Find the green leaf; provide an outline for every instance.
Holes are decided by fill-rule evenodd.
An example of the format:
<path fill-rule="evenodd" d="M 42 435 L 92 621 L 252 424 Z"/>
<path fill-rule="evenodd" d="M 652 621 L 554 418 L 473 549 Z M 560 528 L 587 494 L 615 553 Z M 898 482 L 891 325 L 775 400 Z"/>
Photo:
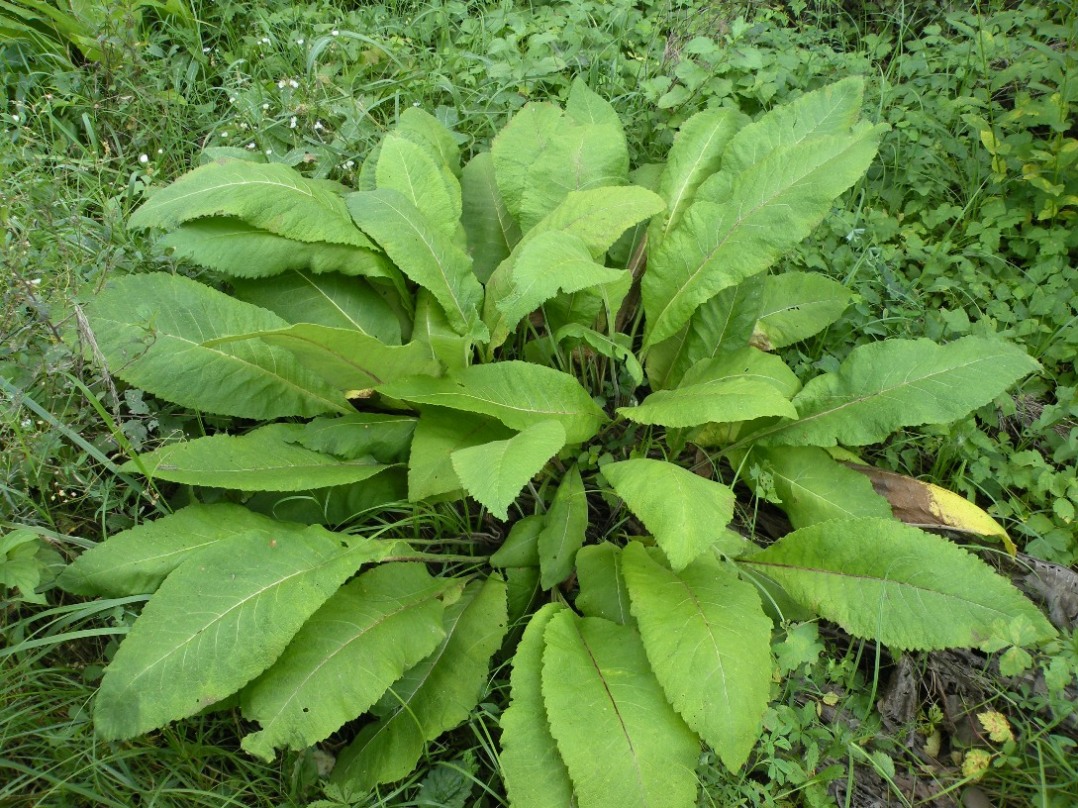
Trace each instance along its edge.
<path fill-rule="evenodd" d="M 465 166 L 461 177 L 463 210 L 462 223 L 467 235 L 468 250 L 473 260 L 474 271 L 479 280 L 485 283 L 500 263 L 509 255 L 521 236 L 519 227 L 507 208 L 497 186 L 494 173 L 494 164 L 489 152 L 482 152 L 471 159 Z"/>
<path fill-rule="evenodd" d="M 239 219 L 256 228 L 297 241 L 331 243 L 373 249 L 372 243 L 353 224 L 342 197 L 343 186 L 324 180 L 308 180 L 286 165 L 231 160 L 199 166 L 152 195 L 129 219 L 129 226 L 136 228 L 157 227 L 172 229 L 190 220 L 213 216 L 227 216 Z"/>
<path fill-rule="evenodd" d="M 376 413 L 355 413 L 350 415 L 314 419 L 295 435 L 293 441 L 312 451 L 334 455 L 344 460 L 358 459 L 369 455 L 379 463 L 392 464 L 405 460 L 416 427 L 417 419 L 411 416 Z"/>
<path fill-rule="evenodd" d="M 754 342 L 766 350 L 782 348 L 812 336 L 838 320 L 851 301 L 851 293 L 843 285 L 821 274 L 805 272 L 786 272 L 779 275 L 769 276 L 764 280 L 762 302 Z"/>
<path fill-rule="evenodd" d="M 530 178 L 530 169 L 557 136 L 561 123 L 562 111 L 551 103 L 529 103 L 516 113 L 507 125 L 495 137 L 491 147 L 491 154 L 498 188 L 508 210 L 515 219 L 520 219 L 523 200 Z"/>
<path fill-rule="evenodd" d="M 631 510 L 654 536 L 675 571 L 683 569 L 702 553 L 712 548 L 731 555 L 741 552 L 741 545 L 731 546 L 724 528 L 733 518 L 734 492 L 726 486 L 704 478 L 670 462 L 640 458 L 607 464 L 602 467 L 602 473 Z"/>
<path fill-rule="evenodd" d="M 447 371 L 460 371 L 469 365 L 473 354 L 473 345 L 469 339 L 458 334 L 449 322 L 448 318 L 428 290 L 420 288 L 415 298 L 415 315 L 412 336 L 413 340 L 425 344 Z"/>
<path fill-rule="evenodd" d="M 565 444 L 565 430 L 556 421 L 543 421 L 530 426 L 512 438 L 457 450 L 451 454 L 452 465 L 464 489 L 476 500 L 487 507 L 495 517 L 504 521 L 508 519 L 508 507 L 517 497 L 525 486 Z"/>
<path fill-rule="evenodd" d="M 432 225 L 416 206 L 396 190 L 384 188 L 375 191 L 357 192 L 347 195 L 347 206 L 356 223 L 376 240 L 402 272 L 417 284 L 429 290 L 445 312 L 454 329 L 460 334 L 478 340 L 486 339 L 486 329 L 479 320 L 478 308 L 483 298 L 483 289 L 472 272 L 471 260 L 453 241 Z"/>
<path fill-rule="evenodd" d="M 695 363 L 728 352 L 739 350 L 748 346 L 760 309 L 763 278 L 755 275 L 734 286 L 726 288 L 700 306 L 686 325 L 672 337 L 656 345 L 648 352 L 646 360 L 649 380 L 654 390 L 677 387 L 687 370 Z"/>
<path fill-rule="evenodd" d="M 744 764 L 760 732 L 761 722 L 770 697 L 771 621 L 764 615 L 755 586 L 739 580 L 733 572 L 712 557 L 704 556 L 679 572 L 672 572 L 653 560 L 639 543 L 630 542 L 623 554 L 624 574 L 648 659 L 668 699 L 686 723 L 712 747 L 729 770 L 734 773 Z"/>
<path fill-rule="evenodd" d="M 501 717 L 501 753 L 499 760 L 503 780 L 511 805 L 515 808 L 565 808 L 573 803 L 573 786 L 548 725 L 541 691 L 543 642 L 543 635 L 551 618 L 565 609 L 561 604 L 548 603 L 532 616 L 513 657 L 511 681 L 511 701 Z"/>
<path fill-rule="evenodd" d="M 42 605 L 46 605 L 47 601 L 43 594 L 36 592 L 42 582 L 42 573 L 47 565 L 38 556 L 42 546 L 39 536 L 33 531 L 26 529 L 17 529 L 0 535 L 0 592 L 8 599 L 11 595 L 4 589 L 18 589 L 19 594 L 16 600 Z"/>
<path fill-rule="evenodd" d="M 731 139 L 748 119 L 742 114 L 729 108 L 721 107 L 701 111 L 682 123 L 668 154 L 658 189 L 667 207 L 666 215 L 656 218 L 648 230 L 649 248 L 654 250 L 677 224 L 694 198 L 696 190 L 702 182 L 719 168 L 723 153 Z"/>
<path fill-rule="evenodd" d="M 600 355 L 608 357 L 625 365 L 625 370 L 634 387 L 642 385 L 644 377 L 644 371 L 632 350 L 632 341 L 629 335 L 616 332 L 609 336 L 576 323 L 570 323 L 558 329 L 553 338 L 559 345 L 568 341 L 571 347 L 586 345 Z"/>
<path fill-rule="evenodd" d="M 513 524 L 501 546 L 490 556 L 489 563 L 495 567 L 539 567 L 538 538 L 545 525 L 544 516 L 536 514 L 524 517 Z"/>
<path fill-rule="evenodd" d="M 400 549 L 400 544 L 352 537 L 346 542 L 318 527 L 277 539 L 258 532 L 237 535 L 206 548 L 188 558 L 168 576 L 142 612 L 107 669 L 97 697 L 94 718 L 98 733 L 108 739 L 129 738 L 194 714 L 232 694 L 272 664 L 304 622 L 361 564 L 377 561 Z"/>
<path fill-rule="evenodd" d="M 410 501 L 417 502 L 434 496 L 460 491 L 462 485 L 452 465 L 452 454 L 461 449 L 506 439 L 512 436 L 513 432 L 492 419 L 476 415 L 433 407 L 425 407 L 416 427 L 411 446 L 408 473 L 408 492 Z"/>
<path fill-rule="evenodd" d="M 871 481 L 863 475 L 835 461 L 822 449 L 811 447 L 779 447 L 774 449 L 754 448 L 745 469 L 759 461 L 762 470 L 768 475 L 782 507 L 795 529 L 835 518 L 877 517 L 886 519 L 892 515 L 891 507 L 885 499 L 874 491 Z"/>
<path fill-rule="evenodd" d="M 563 425 L 568 443 L 578 443 L 590 439 L 606 420 L 605 414 L 576 379 L 555 369 L 520 361 L 508 361 L 472 366 L 443 378 L 417 377 L 381 385 L 377 390 L 384 396 L 423 405 L 431 405 L 495 417 L 511 429 L 521 430 L 543 421 L 556 421 Z"/>
<path fill-rule="evenodd" d="M 618 408 L 617 413 L 634 422 L 644 424 L 657 424 L 670 427 L 689 427 L 711 422 L 737 422 L 765 416 L 796 417 L 796 409 L 770 382 L 741 377 L 732 377 L 679 387 L 674 390 L 660 390 L 649 395 L 640 405 Z"/>
<path fill-rule="evenodd" d="M 445 166 L 439 166 L 428 150 L 399 134 L 391 134 L 382 141 L 376 168 L 377 188 L 389 188 L 398 192 L 420 211 L 428 222 L 444 236 L 451 239 L 456 231 L 461 214 L 461 188 L 453 174 Z"/>
<path fill-rule="evenodd" d="M 442 621 L 446 584 L 433 579 L 422 564 L 388 564 L 373 568 L 339 590 L 309 618 L 274 664 L 244 690 L 241 701 L 244 717 L 260 722 L 262 729 L 243 738 L 243 749 L 265 760 L 273 760 L 275 748 L 305 749 L 339 729 L 343 724 L 369 709 L 404 672 L 432 653 L 445 636 Z"/>
<path fill-rule="evenodd" d="M 554 230 L 541 233 L 521 245 L 521 249 L 515 252 L 508 277 L 503 274 L 489 287 L 485 307 L 484 318 L 492 334 L 491 346 L 496 347 L 504 342 L 506 338 L 527 315 L 560 292 L 570 293 L 620 280 L 626 272 L 604 267 L 594 261 L 585 243 L 577 237 L 567 232 Z"/>
<path fill-rule="evenodd" d="M 309 323 L 336 328 L 353 329 L 376 338 L 388 345 L 401 345 L 401 324 L 394 310 L 384 297 L 363 280 L 337 274 L 315 275 L 301 272 L 289 272 L 271 279 L 233 282 L 233 293 L 237 298 L 272 311 L 291 324 Z"/>
<path fill-rule="evenodd" d="M 596 618 L 578 618 L 567 610 L 550 617 L 544 637 L 542 693 L 551 731 L 574 786 L 580 808 L 643 808 L 657 805 L 684 808 L 695 805 L 697 782 L 695 772 L 700 742 L 669 705 L 651 669 L 639 636 L 634 629 Z"/>
<path fill-rule="evenodd" d="M 586 124 L 609 125 L 620 129 L 621 125 L 620 117 L 611 104 L 589 88 L 584 80 L 579 77 L 573 80 L 567 100 L 565 110 L 567 115 L 578 124 Z"/>
<path fill-rule="evenodd" d="M 286 349 L 309 370 L 337 389 L 343 391 L 366 390 L 393 380 L 418 375 L 436 375 L 442 367 L 431 355 L 429 346 L 420 342 L 412 342 L 406 345 L 387 345 L 376 338 L 356 330 L 303 323 L 284 328 L 229 336 L 204 343 L 205 347 L 215 347 L 237 341 L 255 339 Z"/>
<path fill-rule="evenodd" d="M 881 129 L 862 126 L 854 134 L 822 137 L 778 148 L 731 179 L 729 192 L 721 203 L 698 199 L 686 212 L 678 227 L 672 230 L 649 258 L 649 267 L 641 282 L 642 299 L 647 317 L 645 348 L 675 335 L 699 306 L 722 290 L 764 270 L 808 235 L 829 211 L 835 198 L 860 178 L 876 154 Z"/>
<path fill-rule="evenodd" d="M 724 170 L 739 171 L 757 164 L 775 150 L 785 146 L 825 136 L 844 135 L 855 125 L 861 111 L 864 83 L 861 77 L 849 77 L 801 96 L 792 102 L 775 108 L 755 122 L 742 128 L 731 141 L 724 156 Z"/>
<path fill-rule="evenodd" d="M 902 427 L 949 423 L 988 403 L 1022 377 L 1039 369 L 1039 364 L 1018 347 L 996 339 L 969 336 L 943 346 L 928 340 L 889 340 L 855 347 L 836 372 L 824 374 L 809 381 L 794 400 L 800 419 L 768 430 L 764 439 L 765 445 L 801 445 L 834 446 L 839 442 L 850 447 L 876 443 Z"/>
<path fill-rule="evenodd" d="M 390 467 L 367 457 L 346 461 L 296 445 L 304 426 L 291 424 L 271 424 L 256 429 L 242 436 L 216 435 L 165 446 L 127 462 L 120 469 L 124 471 L 144 471 L 147 477 L 195 485 L 250 491 L 297 491 L 353 483 L 367 479 Z"/>
<path fill-rule="evenodd" d="M 289 270 L 308 271 L 314 273 L 338 273 L 349 276 L 389 277 L 392 269 L 385 257 L 373 251 L 372 247 L 358 247 L 348 243 L 342 244 L 300 241 L 275 234 L 231 217 L 213 217 L 186 222 L 158 240 L 159 246 L 172 249 L 176 256 L 236 278 L 264 278 L 277 275 Z"/>
<path fill-rule="evenodd" d="M 537 539 L 543 589 L 549 590 L 567 578 L 572 572 L 576 554 L 583 544 L 589 521 L 587 498 L 579 469 L 574 462 L 559 484 L 549 508 L 544 517 L 544 526 Z"/>
<path fill-rule="evenodd" d="M 65 591 L 86 596 L 119 597 L 155 591 L 168 574 L 187 559 L 209 547 L 240 534 L 248 535 L 260 532 L 267 537 L 277 537 L 286 540 L 307 530 L 306 526 L 267 518 L 239 505 L 222 503 L 208 505 L 194 504 L 168 515 L 119 532 L 79 555 L 60 575 L 59 584 Z"/>
<path fill-rule="evenodd" d="M 724 352 L 710 359 L 697 362 L 686 371 L 682 381 L 682 387 L 716 382 L 737 378 L 757 381 L 771 385 L 786 398 L 791 398 L 798 393 L 801 388 L 800 380 L 780 357 L 751 347 L 743 347 L 738 349 Z"/>
<path fill-rule="evenodd" d="M 1054 637 L 1055 632 L 1040 611 L 1008 582 L 975 556 L 944 540 L 890 519 L 861 518 L 828 521 L 797 530 L 754 556 L 741 560 L 779 582 L 794 599 L 857 636 L 876 639 L 891 647 L 905 649 L 932 649 L 981 646 L 992 635 L 994 623 L 1023 616 L 1036 626 L 1040 638 Z"/>
<path fill-rule="evenodd" d="M 601 618 L 623 625 L 632 623 L 629 595 L 622 572 L 623 556 L 622 549 L 608 542 L 582 547 L 576 557 L 576 562 L 579 591 L 575 601 L 576 607 L 583 616 Z"/>
<path fill-rule="evenodd" d="M 440 164 L 455 176 L 460 174 L 460 159 L 459 148 L 452 132 L 434 116 L 419 107 L 406 107 L 398 116 L 395 133 L 425 147 L 429 154 L 433 155 Z"/>
<path fill-rule="evenodd" d="M 205 340 L 239 333 L 288 327 L 288 323 L 268 311 L 239 301 L 185 277 L 162 274 L 146 274 L 111 279 L 103 291 L 85 304 L 85 311 L 99 347 L 112 373 L 130 384 L 174 403 L 213 413 L 261 419 L 289 416 L 308 416 L 349 410 L 342 395 L 302 366 L 286 351 L 252 340 L 209 348 L 201 346 Z"/>
<path fill-rule="evenodd" d="M 355 740 L 339 756 L 330 780 L 363 791 L 381 783 L 397 780 L 410 773 L 422 755 L 425 743 L 466 720 L 480 697 L 487 678 L 490 659 L 500 646 L 506 631 L 506 603 L 505 584 L 497 578 L 489 578 L 482 583 L 469 584 L 458 602 L 446 608 L 444 622 L 445 638 L 433 653 L 409 671 L 391 688 L 384 702 L 387 708 L 378 721 L 364 727 Z"/>
<path fill-rule="evenodd" d="M 568 233 L 582 240 L 595 259 L 600 260 L 625 231 L 663 210 L 665 204 L 657 194 L 638 186 L 619 186 L 580 191 L 570 191 L 555 209 L 525 235 L 522 244 L 544 232 L 554 230 Z"/>

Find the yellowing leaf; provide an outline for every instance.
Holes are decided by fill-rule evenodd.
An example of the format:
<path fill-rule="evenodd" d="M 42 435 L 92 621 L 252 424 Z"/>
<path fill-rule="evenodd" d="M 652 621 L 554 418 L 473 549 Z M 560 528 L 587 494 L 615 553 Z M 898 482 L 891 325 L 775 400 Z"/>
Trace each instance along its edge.
<path fill-rule="evenodd" d="M 1000 539 L 1011 556 L 1016 556 L 1017 548 L 1005 529 L 981 508 L 956 493 L 938 486 L 907 476 L 853 463 L 846 463 L 849 467 L 868 477 L 877 493 L 887 499 L 896 518 L 908 524 L 925 529 L 945 529 Z"/>

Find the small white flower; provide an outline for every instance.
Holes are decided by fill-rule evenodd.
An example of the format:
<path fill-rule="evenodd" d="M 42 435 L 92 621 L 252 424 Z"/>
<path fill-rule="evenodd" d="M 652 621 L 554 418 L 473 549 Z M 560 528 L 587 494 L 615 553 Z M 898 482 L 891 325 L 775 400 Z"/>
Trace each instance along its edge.
<path fill-rule="evenodd" d="M 256 144 L 253 142 L 251 142 L 247 144 L 246 148 L 249 150 L 253 150 L 256 148 Z"/>
<path fill-rule="evenodd" d="M 413 107 L 417 108 L 420 106 L 420 102 L 418 101 L 414 101 L 412 105 Z"/>
<path fill-rule="evenodd" d="M 266 155 L 272 155 L 272 149 L 266 149 L 265 152 Z"/>
<path fill-rule="evenodd" d="M 269 103 L 263 103 L 262 106 L 262 108 L 264 111 L 269 109 L 270 106 Z"/>
<path fill-rule="evenodd" d="M 164 154 L 164 150 L 163 148 L 159 148 L 157 151 L 158 156 L 159 155 L 163 155 Z"/>
<path fill-rule="evenodd" d="M 260 42 L 267 45 L 271 44 L 271 40 L 267 37 L 263 37 Z"/>
<path fill-rule="evenodd" d="M 279 80 L 277 84 L 278 88 L 282 89 L 286 86 L 287 82 L 286 80 Z"/>
<path fill-rule="evenodd" d="M 321 130 L 324 128 L 322 123 L 320 121 L 316 121 L 313 128 L 316 130 Z"/>
<path fill-rule="evenodd" d="M 291 129 L 295 129 L 297 126 L 297 118 L 296 116 L 292 116 L 290 120 L 290 124 L 289 125 Z"/>
<path fill-rule="evenodd" d="M 16 123 L 20 121 L 20 116 L 16 113 L 17 114 L 12 114 L 12 120 Z"/>
<path fill-rule="evenodd" d="M 243 122 L 242 121 L 239 125 L 239 126 L 241 130 L 247 130 L 249 127 L 247 123 Z"/>
<path fill-rule="evenodd" d="M 219 136 L 223 138 L 227 138 L 229 134 L 227 131 L 222 131 Z"/>
<path fill-rule="evenodd" d="M 230 104 L 234 104 L 236 102 L 236 98 L 234 97 L 229 97 L 229 102 Z"/>
<path fill-rule="evenodd" d="M 295 41 L 299 45 L 303 45 L 305 41 L 304 38 L 299 38 Z"/>
<path fill-rule="evenodd" d="M 345 170 L 349 170 L 353 168 L 355 164 L 354 160 L 348 159 L 342 166 Z"/>
<path fill-rule="evenodd" d="M 289 80 L 288 84 L 291 88 L 296 89 L 300 86 L 299 85 L 298 81 L 294 80 Z"/>
<path fill-rule="evenodd" d="M 33 422 L 28 418 L 21 421 L 21 428 L 27 429 L 31 427 Z"/>
<path fill-rule="evenodd" d="M 210 53 L 212 49 L 211 47 L 204 47 L 202 50 L 203 53 L 206 54 Z"/>
<path fill-rule="evenodd" d="M 336 37 L 337 36 L 339 35 L 339 31 L 338 29 L 334 29 L 331 31 L 331 35 Z"/>
<path fill-rule="evenodd" d="M 144 153 L 139 155 L 138 159 L 139 163 L 144 164 L 148 164 L 150 157 Z"/>
<path fill-rule="evenodd" d="M 40 286 L 42 279 L 40 278 L 36 278 L 29 281 L 30 285 L 35 286 Z"/>

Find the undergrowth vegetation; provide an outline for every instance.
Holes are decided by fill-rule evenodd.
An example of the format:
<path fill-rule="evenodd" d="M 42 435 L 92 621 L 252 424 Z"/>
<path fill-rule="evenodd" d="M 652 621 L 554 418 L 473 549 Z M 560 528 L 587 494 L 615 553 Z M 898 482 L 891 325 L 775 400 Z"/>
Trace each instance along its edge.
<path fill-rule="evenodd" d="M 0 711 L 0 805 L 493 805 L 634 803 L 657 790 L 664 804 L 865 805 L 876 799 L 901 804 L 1071 805 L 1078 794 L 1074 697 L 1078 482 L 1078 285 L 1076 13 L 1065 2 L 944 8 L 940 4 L 581 2 L 221 4 L 0 4 L 4 95 L 0 164 L 4 280 L 0 342 L 0 585 L 5 593 Z M 366 675 L 347 686 L 309 678 L 327 662 L 343 615 Z M 264 585 L 286 594 L 285 610 L 254 596 Z M 903 587 L 922 587 L 941 602 L 912 604 Z M 1057 632 L 997 571 L 1044 606 Z M 190 604 L 229 601 L 208 619 Z M 227 655 L 203 646 L 234 631 Z M 170 668 L 183 630 L 190 653 Z M 784 204 L 762 203 L 770 181 Z M 922 396 L 916 376 L 941 383 Z"/>

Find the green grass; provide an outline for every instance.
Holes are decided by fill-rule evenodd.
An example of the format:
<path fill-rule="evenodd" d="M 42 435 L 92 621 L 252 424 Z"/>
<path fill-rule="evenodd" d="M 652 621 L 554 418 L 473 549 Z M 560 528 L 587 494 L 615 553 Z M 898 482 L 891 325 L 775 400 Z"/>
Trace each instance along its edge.
<path fill-rule="evenodd" d="M 99 364 L 71 305 L 112 274 L 175 266 L 146 239 L 123 225 L 147 188 L 169 182 L 209 153 L 260 155 L 351 184 L 359 180 L 360 160 L 405 107 L 418 104 L 451 126 L 466 151 L 478 149 L 527 101 L 565 95 L 573 77 L 582 75 L 623 113 L 637 165 L 665 152 L 677 124 L 704 105 L 730 103 L 757 112 L 850 72 L 872 76 L 874 117 L 892 124 L 877 166 L 788 264 L 826 271 L 851 285 L 859 297 L 842 322 L 791 352 L 795 365 L 829 369 L 857 343 L 888 336 L 948 338 L 997 331 L 1023 343 L 1046 367 L 1021 393 L 954 427 L 909 435 L 888 444 L 878 462 L 958 490 L 991 509 L 1029 553 L 1067 565 L 1078 563 L 1073 464 L 1078 456 L 1078 328 L 1074 205 L 1052 209 L 1074 192 L 1075 12 L 1061 1 L 1010 9 L 986 1 L 945 14 L 936 3 L 711 3 L 704 14 L 691 1 L 347 4 L 324 1 L 307 4 L 194 4 L 192 14 L 116 10 L 75 20 L 97 43 L 94 51 L 69 32 L 0 45 L 4 99 L 0 132 L 0 532 L 27 525 L 40 537 L 27 564 L 46 582 L 61 560 L 163 506 L 160 494 L 118 474 L 114 459 L 152 446 L 196 417 L 115 385 Z M 20 602 L 18 589 L 7 589 L 0 656 L 0 805 L 262 805 L 352 805 L 349 795 L 322 793 L 313 752 L 262 765 L 239 751 L 243 729 L 230 711 L 202 717 L 129 743 L 95 740 L 89 716 L 99 665 L 139 604 L 78 604 L 45 587 L 46 607 Z M 832 646 L 799 667 L 769 714 L 766 736 L 742 776 L 730 777 L 706 754 L 700 768 L 706 804 L 825 805 L 826 786 L 868 768 L 916 771 L 919 762 L 875 733 L 876 651 Z M 993 762 L 978 786 L 1000 805 L 1064 806 L 1078 799 L 1073 708 L 1066 696 L 999 680 L 990 704 L 1008 716 L 1019 735 L 1013 750 L 990 745 Z M 375 798 L 378 804 L 501 804 L 496 757 L 497 718 L 507 682 L 500 676 L 472 721 L 429 750 L 426 770 Z M 432 541 L 479 527 L 442 514 L 406 516 L 404 529 Z M 1034 663 L 1072 681 L 1078 654 L 1069 638 Z M 831 725 L 816 720 L 821 703 L 856 721 Z M 947 787 L 966 787 L 947 766 L 932 775 Z"/>

